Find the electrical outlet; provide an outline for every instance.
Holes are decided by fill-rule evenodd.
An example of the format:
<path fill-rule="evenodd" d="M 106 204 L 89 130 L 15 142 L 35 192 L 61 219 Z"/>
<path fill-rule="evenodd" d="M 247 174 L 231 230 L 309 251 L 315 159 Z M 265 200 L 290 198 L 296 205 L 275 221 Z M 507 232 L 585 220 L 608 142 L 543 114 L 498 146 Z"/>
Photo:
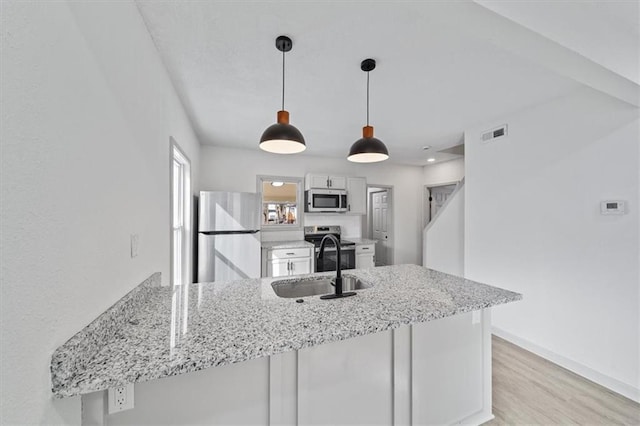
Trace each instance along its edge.
<path fill-rule="evenodd" d="M 128 384 L 126 385 L 120 386 L 108 389 L 108 410 L 109 414 L 118 412 L 134 408 L 134 384 Z"/>
<path fill-rule="evenodd" d="M 481 311 L 479 310 L 477 310 L 472 312 L 472 325 L 479 324 L 481 321 Z"/>
<path fill-rule="evenodd" d="M 130 235 L 131 247 L 131 258 L 134 258 L 138 256 L 139 242 L 139 235 L 137 234 L 132 234 Z"/>

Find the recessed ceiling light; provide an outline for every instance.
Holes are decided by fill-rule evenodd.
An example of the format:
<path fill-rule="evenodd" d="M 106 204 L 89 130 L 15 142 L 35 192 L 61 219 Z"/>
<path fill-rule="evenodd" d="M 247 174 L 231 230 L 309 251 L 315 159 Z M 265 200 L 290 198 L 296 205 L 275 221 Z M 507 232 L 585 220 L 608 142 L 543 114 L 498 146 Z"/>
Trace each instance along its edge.
<path fill-rule="evenodd" d="M 427 162 L 434 162 L 437 160 L 434 158 L 429 158 L 428 157 Z"/>
<path fill-rule="evenodd" d="M 425 150 L 425 151 L 430 149 L 432 147 L 430 146 L 426 145 L 428 146 L 423 146 L 422 149 Z"/>
<path fill-rule="evenodd" d="M 280 187 L 284 185 L 284 182 L 279 181 L 275 181 L 270 184 L 275 187 Z"/>

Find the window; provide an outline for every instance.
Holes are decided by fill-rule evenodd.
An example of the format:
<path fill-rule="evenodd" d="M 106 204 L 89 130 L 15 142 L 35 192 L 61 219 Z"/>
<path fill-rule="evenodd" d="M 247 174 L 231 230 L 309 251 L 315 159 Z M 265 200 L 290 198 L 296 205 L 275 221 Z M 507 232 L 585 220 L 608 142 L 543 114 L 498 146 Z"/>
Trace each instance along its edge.
<path fill-rule="evenodd" d="M 172 139 L 171 148 L 171 268 L 171 284 L 175 286 L 190 283 L 190 272 L 191 222 L 191 180 L 190 161 Z"/>
<path fill-rule="evenodd" d="M 258 176 L 258 191 L 261 196 L 261 224 L 263 230 L 273 229 L 294 228 L 300 228 L 302 225 L 302 178 L 271 176 Z"/>

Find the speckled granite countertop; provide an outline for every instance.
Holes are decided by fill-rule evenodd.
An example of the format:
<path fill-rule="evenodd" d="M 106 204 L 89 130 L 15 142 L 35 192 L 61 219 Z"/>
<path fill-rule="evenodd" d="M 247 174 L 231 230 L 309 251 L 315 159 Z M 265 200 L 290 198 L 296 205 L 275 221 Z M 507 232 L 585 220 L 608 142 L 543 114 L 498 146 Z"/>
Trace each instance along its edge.
<path fill-rule="evenodd" d="M 371 244 L 375 244 L 376 240 L 369 239 L 365 238 L 352 238 L 346 237 L 341 240 L 346 241 L 354 242 L 357 245 Z"/>
<path fill-rule="evenodd" d="M 286 241 L 264 242 L 261 243 L 262 248 L 271 249 L 285 249 L 306 248 L 312 248 L 314 247 L 313 243 L 308 242 L 303 240 L 295 240 L 293 241 Z"/>
<path fill-rule="evenodd" d="M 139 382 L 191 372 L 374 333 L 408 324 L 433 320 L 521 299 L 520 294 L 478 283 L 414 265 L 397 265 L 368 269 L 346 271 L 345 275 L 356 276 L 374 287 L 358 291 L 358 296 L 336 300 L 320 300 L 318 296 L 306 297 L 304 303 L 277 297 L 271 288 L 271 282 L 282 278 L 251 279 L 225 283 L 194 284 L 185 288 L 153 287 L 146 286 L 143 291 L 134 290 L 126 297 L 135 297 L 135 302 L 122 300 L 110 309 L 119 308 L 116 322 L 111 309 L 55 351 L 51 363 L 52 389 L 55 396 L 64 397 L 93 392 L 123 384 Z M 306 276 L 334 276 L 325 272 Z"/>

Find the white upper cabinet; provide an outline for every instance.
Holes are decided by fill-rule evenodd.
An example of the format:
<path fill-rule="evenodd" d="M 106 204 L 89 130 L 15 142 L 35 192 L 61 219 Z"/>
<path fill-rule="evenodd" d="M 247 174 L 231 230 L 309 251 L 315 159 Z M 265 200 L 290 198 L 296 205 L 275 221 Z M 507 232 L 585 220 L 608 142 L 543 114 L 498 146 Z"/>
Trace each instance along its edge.
<path fill-rule="evenodd" d="M 347 189 L 347 178 L 344 176 L 329 176 L 329 188 L 332 189 Z"/>
<path fill-rule="evenodd" d="M 347 189 L 347 178 L 344 176 L 335 176 L 324 174 L 318 174 L 308 173 L 305 177 L 305 191 L 313 188 L 324 189 Z"/>
<path fill-rule="evenodd" d="M 367 191 L 366 186 L 366 179 L 362 177 L 347 177 L 347 196 L 348 208 L 347 213 L 356 214 L 366 214 Z"/>

